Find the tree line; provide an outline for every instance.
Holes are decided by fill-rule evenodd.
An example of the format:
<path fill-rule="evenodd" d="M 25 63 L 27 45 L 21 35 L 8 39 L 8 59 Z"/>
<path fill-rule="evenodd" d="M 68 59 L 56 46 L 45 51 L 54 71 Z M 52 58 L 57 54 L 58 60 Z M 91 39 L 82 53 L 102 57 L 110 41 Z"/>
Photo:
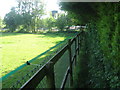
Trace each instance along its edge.
<path fill-rule="evenodd" d="M 41 17 L 44 13 L 43 8 L 44 10 L 44 4 L 39 0 L 17 0 L 18 4 L 17 7 L 15 7 L 11 8 L 11 11 L 5 15 L 4 20 L 5 23 L 7 28 L 10 28 L 8 29 L 12 32 L 16 30 L 17 29 L 21 30 L 20 31 L 24 30 L 25 31 L 30 31 L 35 32 L 36 28 L 38 25 L 38 23 L 37 23 Z"/>
<path fill-rule="evenodd" d="M 57 30 L 63 31 L 66 27 L 66 30 L 68 30 L 70 26 L 74 25 L 75 20 L 68 15 L 69 14 L 62 13 L 64 14 L 60 13 L 57 14 L 57 18 L 54 18 L 50 12 L 50 16 L 46 18 L 43 18 L 45 14 L 46 16 L 45 4 L 40 0 L 17 0 L 18 5 L 16 6 L 18 7 L 12 7 L 10 12 L 6 14 L 3 20 L 3 21 L 6 26 L 5 28 L 9 29 L 6 31 L 9 32 L 30 32 L 35 33 L 42 29 L 42 30 L 46 29 L 51 30 L 54 28 L 59 29 Z"/>

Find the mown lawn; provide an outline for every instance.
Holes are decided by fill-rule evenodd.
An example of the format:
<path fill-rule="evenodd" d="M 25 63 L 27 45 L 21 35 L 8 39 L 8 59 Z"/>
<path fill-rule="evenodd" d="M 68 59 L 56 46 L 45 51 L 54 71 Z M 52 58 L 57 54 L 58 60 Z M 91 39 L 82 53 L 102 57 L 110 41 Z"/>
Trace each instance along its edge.
<path fill-rule="evenodd" d="M 41 53 L 45 51 L 56 44 L 56 42 L 57 42 L 61 41 L 65 39 L 65 37 L 59 37 L 61 36 L 55 37 L 53 37 L 39 34 L 35 35 L 37 34 L 18 34 L 10 33 L 6 35 L 6 33 L 3 33 L 1 39 L 2 37 L 2 43 L 1 41 L 2 49 L 2 76 L 6 74 L 12 70 L 13 70 L 19 66 L 23 64 L 27 61 L 33 58 Z"/>
<path fill-rule="evenodd" d="M 67 33 L 61 32 L 63 33 L 52 33 L 36 34 L 31 34 L 15 33 L 2 33 L 1 40 L 0 44 L 2 48 L 2 71 L 0 73 L 2 73 L 2 77 L 3 76 L 11 71 L 15 69 L 21 65 L 25 63 L 31 59 L 37 56 L 41 53 L 47 50 L 51 47 L 55 45 L 61 41 L 65 40 L 67 38 L 71 38 L 76 35 L 74 34 L 76 33 Z M 3 83 L 4 85 L 9 87 L 13 81 L 14 80 L 19 76 L 17 75 L 22 76 L 23 73 L 22 74 L 20 70 L 17 74 L 14 74 L 9 78 L 5 81 Z M 35 66 L 26 66 L 26 67 L 22 69 L 22 73 L 23 71 L 25 74 L 27 70 L 34 67 Z M 40 58 L 39 60 L 37 60 L 33 63 L 37 63 L 40 62 Z M 44 57 L 48 55 L 47 54 L 42 57 L 43 59 Z"/>

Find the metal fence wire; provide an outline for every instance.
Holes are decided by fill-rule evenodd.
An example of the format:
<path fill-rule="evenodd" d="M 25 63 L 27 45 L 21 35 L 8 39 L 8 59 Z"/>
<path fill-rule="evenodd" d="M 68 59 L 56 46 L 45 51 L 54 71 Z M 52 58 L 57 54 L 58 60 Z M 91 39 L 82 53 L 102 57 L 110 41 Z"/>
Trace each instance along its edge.
<path fill-rule="evenodd" d="M 65 88 L 70 88 L 70 75 L 69 73 L 65 86 Z"/>
<path fill-rule="evenodd" d="M 45 66 L 47 62 L 53 57 L 55 57 L 53 56 L 57 54 L 55 53 L 57 53 L 64 48 L 62 47 L 66 45 L 67 45 L 67 50 L 66 48 L 64 53 L 57 61 L 53 66 L 54 70 L 53 69 L 55 80 L 55 88 L 61 88 L 61 86 L 63 83 L 63 81 L 65 77 L 66 72 L 68 69 L 68 75 L 67 73 L 68 77 L 66 79 L 65 87 L 63 88 L 70 88 L 71 74 L 69 70 L 70 70 L 70 66 L 71 64 L 70 59 L 70 55 L 69 51 L 70 52 L 68 41 L 66 40 L 64 44 L 58 46 L 56 50 L 55 50 L 49 55 L 45 58 L 44 59 L 43 61 L 36 64 L 32 64 L 34 65 L 31 64 L 31 69 L 32 68 L 31 70 L 27 70 L 29 71 L 24 75 L 21 77 L 19 77 L 17 81 L 13 84 L 12 85 L 10 88 L 19 88 L 29 80 L 44 64 Z M 72 70 L 74 74 L 74 67 L 76 63 L 75 62 L 76 57 L 77 59 L 78 52 L 76 52 L 80 50 L 77 50 L 79 43 L 78 45 L 79 40 L 76 36 L 73 40 L 73 43 L 71 40 L 70 44 L 71 42 L 70 48 L 71 46 L 71 56 L 72 60 L 71 58 L 72 62 L 74 59 L 74 62 L 72 64 Z M 37 85 L 36 89 L 39 89 L 48 88 L 47 83 L 47 76 L 43 76 L 45 77 L 42 79 L 38 85 L 36 84 Z M 48 53 L 51 52 L 50 50 Z"/>
<path fill-rule="evenodd" d="M 40 82 L 36 88 L 36 89 L 40 89 L 47 88 L 46 79 L 46 77 L 44 77 Z"/>
<path fill-rule="evenodd" d="M 68 49 L 63 55 L 54 66 L 55 82 L 56 82 L 55 85 L 56 83 L 56 88 L 60 88 L 60 86 L 62 83 L 62 81 L 66 72 L 66 71 L 69 66 L 69 60 Z"/>
<path fill-rule="evenodd" d="M 19 88 L 31 77 L 33 76 L 31 75 L 35 75 L 34 74 L 42 65 L 38 66 L 36 66 L 31 70 L 21 77 L 18 77 L 18 80 L 9 88 Z"/>

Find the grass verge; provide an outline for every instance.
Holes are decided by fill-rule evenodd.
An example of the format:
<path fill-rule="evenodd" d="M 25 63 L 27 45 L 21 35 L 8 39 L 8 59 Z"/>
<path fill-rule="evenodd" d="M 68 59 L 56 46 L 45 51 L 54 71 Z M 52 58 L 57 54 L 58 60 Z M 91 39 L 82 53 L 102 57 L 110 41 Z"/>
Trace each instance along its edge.
<path fill-rule="evenodd" d="M 26 77 L 25 77 L 25 81 L 31 77 L 29 76 L 32 76 L 37 69 L 38 68 L 40 68 L 35 66 L 36 65 L 28 65 L 30 66 L 26 66 L 22 69 L 18 71 L 14 74 L 12 75 L 2 82 L 3 86 L 3 88 L 8 88 L 12 86 L 10 85 L 13 85 L 18 79 L 18 84 L 19 82 L 19 81 L 23 75 L 24 76 L 26 75 Z M 47 36 L 46 40 L 49 40 L 51 36 L 51 38 L 55 38 L 51 40 L 56 40 L 56 42 L 52 41 L 52 42 L 57 43 L 59 43 L 61 39 L 58 39 L 61 37 L 65 39 L 66 38 L 70 38 L 74 36 L 76 34 L 74 33 L 64 33 L 58 32 L 60 33 L 54 33 L 50 32 L 48 33 L 40 34 L 41 35 L 45 35 L 46 38 Z M 52 56 L 56 53 L 52 53 L 55 52 L 61 47 L 56 47 L 58 48 L 55 48 L 50 51 L 48 51 L 50 52 L 46 54 L 39 58 L 38 58 L 33 62 L 31 63 L 36 64 L 41 64 L 42 61 L 45 61 L 46 58 L 46 62 L 50 57 L 51 56 Z M 13 36 L 15 35 L 11 35 L 7 33 L 9 35 L 4 35 L 1 37 Z M 25 74 L 27 73 L 25 72 L 30 72 L 30 74 L 31 75 L 27 75 Z M 25 35 L 19 34 L 23 36 Z M 38 35 L 37 33 L 38 37 L 39 37 L 39 33 Z M 34 69 L 36 68 L 36 70 L 33 70 Z M 34 72 L 31 73 L 31 71 L 32 71 Z M 17 35 L 15 32 L 16 36 L 17 36 Z M 48 44 L 48 43 L 49 42 L 45 43 Z M 24 77 L 23 77 L 22 79 L 24 79 Z M 29 34 L 24 34 L 27 35 Z M 40 45 L 42 44 L 37 44 Z M 44 47 L 45 49 L 45 44 Z M 38 42 L 37 40 L 36 42 Z"/>

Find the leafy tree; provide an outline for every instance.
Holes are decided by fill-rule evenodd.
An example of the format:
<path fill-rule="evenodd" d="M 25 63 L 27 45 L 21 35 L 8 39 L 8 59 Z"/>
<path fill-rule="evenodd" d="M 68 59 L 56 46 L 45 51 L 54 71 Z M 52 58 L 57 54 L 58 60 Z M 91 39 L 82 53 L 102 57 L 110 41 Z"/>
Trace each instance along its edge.
<path fill-rule="evenodd" d="M 37 27 L 38 25 L 39 27 L 39 22 L 41 18 L 41 17 L 44 13 L 44 4 L 39 0 L 35 0 L 33 3 L 34 7 L 31 9 L 33 9 L 32 12 L 32 18 L 33 16 L 32 20 L 34 23 L 33 22 L 34 28 L 34 33 Z"/>
<path fill-rule="evenodd" d="M 48 29 L 51 30 L 53 26 L 54 28 L 55 26 L 55 22 L 56 20 L 51 16 L 47 18 L 46 18 L 45 22 Z"/>
<path fill-rule="evenodd" d="M 15 8 L 12 8 L 10 12 L 7 14 L 6 15 L 4 18 L 4 19 L 6 26 L 10 29 L 10 33 L 11 32 L 15 31 L 17 27 L 19 24 L 19 22 L 15 19 L 17 18 L 17 14 L 15 10 Z"/>
<path fill-rule="evenodd" d="M 70 14 L 71 12 L 74 17 L 75 19 L 75 16 L 77 20 L 78 19 L 79 20 L 79 24 L 84 24 L 88 23 L 92 20 L 96 20 L 98 16 L 98 15 L 95 8 L 93 7 L 97 7 L 96 4 L 97 3 L 80 2 L 82 3 L 70 2 L 61 2 L 60 5 L 61 5 L 61 9 L 63 9 L 69 12 Z"/>
<path fill-rule="evenodd" d="M 72 25 L 76 25 L 76 21 L 77 23 L 76 19 L 75 19 L 71 16 L 74 14 L 69 14 L 69 11 L 65 17 L 66 17 L 66 22 L 67 28 L 65 29 L 69 30 L 69 29 Z"/>
<path fill-rule="evenodd" d="M 61 30 L 62 32 L 63 30 L 65 27 L 66 25 L 67 27 L 67 18 L 65 14 L 60 14 L 62 15 L 59 15 L 56 21 L 56 24 L 57 28 Z"/>
<path fill-rule="evenodd" d="M 47 24 L 46 19 L 39 19 L 37 25 L 38 28 L 36 29 L 46 29 L 47 28 Z"/>
<path fill-rule="evenodd" d="M 4 28 L 3 27 L 3 21 L 1 17 L 0 18 L 0 29 Z"/>
<path fill-rule="evenodd" d="M 75 23 L 75 19 L 70 17 L 72 16 L 68 13 L 69 14 L 59 14 L 57 19 L 56 20 L 56 24 L 57 28 L 61 30 L 62 31 L 66 28 L 64 27 L 68 27 L 65 29 L 69 30 L 70 26 L 75 25 L 74 21 Z"/>
<path fill-rule="evenodd" d="M 38 25 L 39 27 L 38 23 L 39 25 L 39 20 L 40 20 L 42 15 L 44 14 L 44 9 L 43 11 L 44 7 L 44 4 L 40 1 L 42 0 L 17 0 L 18 2 L 18 6 L 11 9 L 11 11 L 7 14 L 6 15 L 4 20 L 8 28 L 10 28 L 11 33 L 12 32 L 16 30 L 17 28 L 20 29 L 20 32 L 25 32 L 23 31 L 27 32 L 32 31 L 32 32 L 36 32 L 36 29 L 39 28 Z"/>

